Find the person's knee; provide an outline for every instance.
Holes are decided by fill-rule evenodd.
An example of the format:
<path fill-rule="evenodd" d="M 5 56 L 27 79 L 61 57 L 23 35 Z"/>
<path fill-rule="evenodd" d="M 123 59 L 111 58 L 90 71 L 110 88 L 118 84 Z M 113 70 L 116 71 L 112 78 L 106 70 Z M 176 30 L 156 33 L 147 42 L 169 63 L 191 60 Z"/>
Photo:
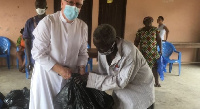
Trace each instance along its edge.
<path fill-rule="evenodd" d="M 23 54 L 23 52 L 19 51 L 18 50 L 17 55 L 22 56 Z"/>

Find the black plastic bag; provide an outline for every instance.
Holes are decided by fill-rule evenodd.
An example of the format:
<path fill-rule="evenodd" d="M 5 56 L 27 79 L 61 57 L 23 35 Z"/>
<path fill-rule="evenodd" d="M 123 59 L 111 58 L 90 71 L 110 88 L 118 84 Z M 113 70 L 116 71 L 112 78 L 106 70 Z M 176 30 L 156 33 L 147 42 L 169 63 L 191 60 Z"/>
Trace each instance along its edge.
<path fill-rule="evenodd" d="M 6 95 L 5 100 L 4 98 L 4 102 L 7 106 L 11 107 L 9 106 L 13 106 L 18 99 L 24 99 L 23 92 L 20 90 L 14 90 L 12 91 Z"/>
<path fill-rule="evenodd" d="M 0 109 L 3 108 L 4 103 L 3 102 L 3 101 L 5 97 L 0 91 Z"/>
<path fill-rule="evenodd" d="M 0 98 L 2 101 L 5 97 L 0 91 Z"/>
<path fill-rule="evenodd" d="M 0 101 L 1 99 L 0 104 L 1 106 L 2 104 L 2 108 L 0 105 L 0 108 L 1 109 L 7 108 L 7 105 L 2 101 L 6 98 L 5 97 L 0 91 Z"/>
<path fill-rule="evenodd" d="M 29 101 L 30 99 L 30 90 L 28 88 L 24 87 L 22 91 L 25 98 L 25 99 Z"/>
<path fill-rule="evenodd" d="M 97 89 L 86 88 L 87 81 L 85 81 L 84 76 L 80 76 L 79 74 L 73 74 L 72 77 L 66 84 L 63 88 L 56 96 L 54 100 L 54 108 L 57 109 L 112 109 L 112 107 L 114 103 L 112 96 L 111 96 L 106 93 L 102 91 L 96 90 Z"/>
<path fill-rule="evenodd" d="M 13 107 L 9 107 L 9 109 L 25 109 L 17 106 L 11 106 Z"/>
<path fill-rule="evenodd" d="M 10 108 L 8 109 L 27 109 L 29 108 L 29 104 L 30 92 L 25 86 L 23 89 L 24 90 L 14 90 L 7 94 L 5 98 L 4 97 L 4 102 L 7 106 L 8 107 Z"/>

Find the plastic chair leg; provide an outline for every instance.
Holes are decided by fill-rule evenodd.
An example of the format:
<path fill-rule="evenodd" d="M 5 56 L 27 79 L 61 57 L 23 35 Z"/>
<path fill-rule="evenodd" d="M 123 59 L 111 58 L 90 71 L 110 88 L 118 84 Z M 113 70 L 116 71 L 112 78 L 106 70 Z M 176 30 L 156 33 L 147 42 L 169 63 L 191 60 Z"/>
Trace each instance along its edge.
<path fill-rule="evenodd" d="M 28 62 L 27 64 L 27 56 L 25 54 L 25 67 L 26 79 L 29 79 L 29 71 L 26 66 L 27 66 Z"/>
<path fill-rule="evenodd" d="M 17 65 L 17 69 L 19 69 L 19 61 L 17 57 L 16 61 Z"/>
<path fill-rule="evenodd" d="M 85 68 L 85 72 L 88 72 L 88 62 Z"/>
<path fill-rule="evenodd" d="M 90 59 L 90 63 L 89 61 L 90 67 L 90 71 L 92 71 L 93 67 L 93 61 L 91 57 Z"/>
<path fill-rule="evenodd" d="M 90 66 L 90 71 L 92 71 L 93 67 L 91 63 Z"/>
<path fill-rule="evenodd" d="M 171 73 L 172 68 L 173 64 L 174 63 L 170 63 L 169 66 L 169 73 Z"/>
<path fill-rule="evenodd" d="M 25 68 L 26 75 L 26 79 L 29 79 L 29 72 L 27 68 Z"/>
<path fill-rule="evenodd" d="M 180 77 L 181 69 L 181 63 L 179 61 L 179 75 Z"/>
<path fill-rule="evenodd" d="M 8 55 L 7 57 L 7 66 L 9 70 L 10 68 L 10 59 Z"/>

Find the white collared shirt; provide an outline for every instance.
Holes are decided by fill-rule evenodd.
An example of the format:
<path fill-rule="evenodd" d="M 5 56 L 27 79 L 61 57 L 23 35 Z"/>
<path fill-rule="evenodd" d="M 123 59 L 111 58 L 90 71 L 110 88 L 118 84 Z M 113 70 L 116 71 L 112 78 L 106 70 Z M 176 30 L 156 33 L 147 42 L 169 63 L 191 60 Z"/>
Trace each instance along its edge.
<path fill-rule="evenodd" d="M 87 85 L 87 87 L 92 88 L 93 88 L 104 91 L 109 90 L 113 90 L 113 97 L 115 102 L 114 105 L 114 109 L 146 109 L 155 102 L 154 81 L 154 79 L 152 71 L 148 65 L 145 59 L 138 49 L 131 42 L 125 41 L 121 38 L 117 43 L 118 51 L 110 66 L 108 64 L 105 55 L 98 54 L 98 72 L 94 73 L 89 73 Z"/>

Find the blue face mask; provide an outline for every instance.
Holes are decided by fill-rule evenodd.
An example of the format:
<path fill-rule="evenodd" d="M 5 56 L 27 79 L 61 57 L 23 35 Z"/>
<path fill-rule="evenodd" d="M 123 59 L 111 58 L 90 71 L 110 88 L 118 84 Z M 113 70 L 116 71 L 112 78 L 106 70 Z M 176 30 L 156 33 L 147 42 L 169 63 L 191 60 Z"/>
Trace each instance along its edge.
<path fill-rule="evenodd" d="M 66 5 L 64 10 L 64 14 L 68 20 L 73 21 L 76 17 L 77 19 L 80 9 L 74 6 Z"/>

